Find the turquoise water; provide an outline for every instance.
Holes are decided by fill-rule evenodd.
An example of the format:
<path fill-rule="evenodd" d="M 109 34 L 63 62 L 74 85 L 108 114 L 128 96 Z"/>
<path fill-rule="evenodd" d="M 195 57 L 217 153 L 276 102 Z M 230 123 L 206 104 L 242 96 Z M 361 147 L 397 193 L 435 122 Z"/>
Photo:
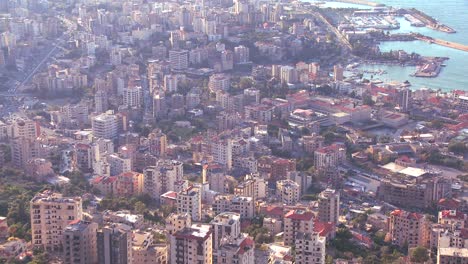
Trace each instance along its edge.
<path fill-rule="evenodd" d="M 380 69 L 384 70 L 388 73 L 373 77 L 385 81 L 402 81 L 409 80 L 412 84 L 412 89 L 417 89 L 423 87 L 446 90 L 445 91 L 457 89 L 462 90 L 468 90 L 468 76 L 467 72 L 468 60 L 468 52 L 461 51 L 419 41 L 412 42 L 385 42 L 380 45 L 381 50 L 385 51 L 394 50 L 404 50 L 408 52 L 414 52 L 426 56 L 438 56 L 451 58 L 445 63 L 448 67 L 445 67 L 437 78 L 418 78 L 409 76 L 415 72 L 415 67 L 408 67 L 381 65 L 364 65 L 359 68 L 363 69 Z M 416 32 L 433 37 L 456 42 L 468 45 L 468 0 L 448 0 L 444 1 L 428 0 L 373 0 L 389 6 L 405 8 L 409 8 L 413 7 L 422 11 L 443 23 L 455 29 L 458 33 L 452 34 L 437 31 L 424 27 L 413 27 L 403 18 L 399 19 L 400 25 L 400 29 L 391 31 L 405 33 Z M 331 2 L 326 5 L 328 7 L 351 7 L 364 8 L 364 6 L 342 3 Z"/>

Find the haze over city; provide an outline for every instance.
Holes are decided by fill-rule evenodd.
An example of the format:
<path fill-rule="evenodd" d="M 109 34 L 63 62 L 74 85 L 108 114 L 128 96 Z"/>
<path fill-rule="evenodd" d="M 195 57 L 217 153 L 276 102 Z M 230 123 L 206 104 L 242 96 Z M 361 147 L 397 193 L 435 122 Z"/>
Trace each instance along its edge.
<path fill-rule="evenodd" d="M 413 263 L 440 264 L 468 263 L 468 74 L 467 0 L 428 1 L 416 0 L 201 0 L 177 1 L 131 0 L 0 0 L 0 263 L 15 264 L 347 264 Z"/>

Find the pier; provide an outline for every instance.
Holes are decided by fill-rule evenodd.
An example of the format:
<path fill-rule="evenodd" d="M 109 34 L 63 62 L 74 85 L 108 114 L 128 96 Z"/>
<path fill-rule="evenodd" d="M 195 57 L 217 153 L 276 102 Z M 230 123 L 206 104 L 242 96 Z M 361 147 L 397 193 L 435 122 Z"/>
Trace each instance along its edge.
<path fill-rule="evenodd" d="M 370 1 L 362 0 L 334 0 L 337 2 L 349 3 L 354 4 L 365 5 L 373 7 L 381 7 L 386 6 L 383 4 Z"/>
<path fill-rule="evenodd" d="M 463 51 L 468 52 L 468 45 L 466 45 L 454 42 L 446 41 L 447 40 L 436 39 L 426 36 L 419 34 L 412 34 L 416 39 L 427 42 L 433 44 L 435 44 L 451 48 Z"/>
<path fill-rule="evenodd" d="M 410 9 L 406 9 L 406 12 L 410 15 L 417 20 L 421 21 L 423 23 L 429 28 L 443 32 L 448 33 L 456 33 L 456 31 L 450 27 L 439 22 L 435 19 L 419 10 L 415 9 L 416 8 L 412 8 Z"/>

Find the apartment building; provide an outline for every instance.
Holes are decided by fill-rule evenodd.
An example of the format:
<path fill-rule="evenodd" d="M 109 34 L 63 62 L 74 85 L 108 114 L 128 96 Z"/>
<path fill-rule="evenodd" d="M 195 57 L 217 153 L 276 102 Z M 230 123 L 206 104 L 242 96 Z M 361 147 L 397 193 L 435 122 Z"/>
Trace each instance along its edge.
<path fill-rule="evenodd" d="M 321 264 L 325 263 L 326 253 L 326 237 L 319 236 L 319 233 L 307 233 L 299 232 L 296 234 L 295 247 L 296 251 L 295 262 L 297 264 Z"/>
<path fill-rule="evenodd" d="M 198 264 L 209 264 L 213 263 L 212 248 L 212 231 L 210 225 L 200 224 L 192 224 L 192 225 L 176 232 L 170 236 L 170 263 L 177 264 L 197 263 Z"/>
<path fill-rule="evenodd" d="M 312 233 L 314 224 L 314 217 L 313 212 L 299 209 L 289 211 L 289 212 L 284 215 L 284 232 L 283 236 L 285 245 L 293 245 L 297 244 L 296 239 L 298 233 Z"/>
<path fill-rule="evenodd" d="M 318 222 L 331 222 L 336 224 L 339 222 L 340 208 L 340 194 L 338 190 L 331 189 L 327 188 L 327 189 L 323 191 L 319 194 L 318 209 Z"/>
<path fill-rule="evenodd" d="M 49 191 L 37 194 L 30 202 L 32 245 L 35 247 L 42 248 L 46 251 L 50 252 L 55 251 L 62 251 L 63 247 L 63 232 L 70 222 L 82 219 L 82 201 L 80 197 L 64 197 L 60 194 Z"/>
<path fill-rule="evenodd" d="M 75 220 L 70 223 L 63 231 L 63 247 L 64 251 L 63 254 L 64 264 L 98 264 L 97 249 L 97 233 L 98 225 L 97 223 L 80 220 Z"/>
<path fill-rule="evenodd" d="M 153 199 L 159 200 L 161 195 L 169 191 L 175 191 L 175 182 L 180 181 L 183 177 L 183 167 L 181 162 L 168 160 L 159 160 L 156 166 L 150 166 L 145 168 L 143 172 L 144 177 L 143 192 L 149 194 Z"/>
<path fill-rule="evenodd" d="M 201 221 L 202 217 L 201 198 L 201 192 L 199 188 L 192 186 L 182 191 L 177 194 L 176 203 L 178 213 L 186 213 L 190 214 L 193 221 Z"/>
<path fill-rule="evenodd" d="M 426 246 L 428 239 L 428 232 L 426 219 L 423 215 L 416 213 L 412 213 L 401 210 L 394 210 L 390 215 L 388 219 L 388 225 L 389 235 L 392 243 L 400 247 L 407 246 L 410 248 L 418 246 Z"/>
<path fill-rule="evenodd" d="M 167 249 L 168 249 L 166 244 L 155 244 L 154 239 L 152 232 L 140 231 L 134 231 L 132 234 L 132 264 L 167 264 Z"/>
<path fill-rule="evenodd" d="M 298 202 L 299 202 L 301 193 L 299 184 L 291 180 L 281 180 L 276 183 L 277 190 L 277 194 L 279 197 L 282 203 L 288 205 L 294 205 Z"/>
<path fill-rule="evenodd" d="M 117 116 L 112 114 L 107 113 L 103 113 L 94 117 L 92 120 L 92 132 L 94 137 L 99 138 L 109 139 L 113 139 L 117 138 L 118 134 L 118 132 L 119 124 Z"/>
<path fill-rule="evenodd" d="M 340 144 L 336 143 L 329 146 L 320 148 L 315 151 L 314 152 L 314 162 L 316 167 L 319 168 L 325 168 L 334 167 L 338 165 L 345 159 L 346 155 L 346 150 L 344 144 Z"/>
<path fill-rule="evenodd" d="M 246 197 L 227 194 L 229 195 L 219 195 L 215 196 L 215 199 L 212 205 L 213 211 L 217 214 L 224 212 L 234 212 L 239 213 L 242 219 L 252 219 L 255 215 L 255 205 L 253 197 Z"/>
<path fill-rule="evenodd" d="M 113 224 L 102 228 L 97 231 L 97 241 L 98 263 L 101 264 L 122 264 L 131 263 L 132 259 L 132 238 L 129 226 Z"/>

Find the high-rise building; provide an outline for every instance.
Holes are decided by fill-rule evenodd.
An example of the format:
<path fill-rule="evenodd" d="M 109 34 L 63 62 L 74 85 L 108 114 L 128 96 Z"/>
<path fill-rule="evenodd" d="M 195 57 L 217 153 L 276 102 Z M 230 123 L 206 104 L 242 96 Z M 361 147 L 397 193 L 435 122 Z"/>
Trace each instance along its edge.
<path fill-rule="evenodd" d="M 202 218 L 201 197 L 200 189 L 192 186 L 178 193 L 176 198 L 177 208 L 177 213 L 189 213 L 193 221 L 201 221 Z"/>
<path fill-rule="evenodd" d="M 398 90 L 397 95 L 397 103 L 398 107 L 401 112 L 408 112 L 410 109 L 411 111 L 411 104 L 412 92 L 411 90 L 407 88 L 403 88 L 403 89 Z"/>
<path fill-rule="evenodd" d="M 97 230 L 98 226 L 97 223 L 80 220 L 75 220 L 70 223 L 63 231 L 63 256 L 65 264 L 98 264 L 97 249 Z"/>
<path fill-rule="evenodd" d="M 36 139 L 26 138 L 17 138 L 12 140 L 11 147 L 12 162 L 16 167 L 20 168 L 24 168 L 29 160 L 41 157 L 41 144 Z"/>
<path fill-rule="evenodd" d="M 155 130 L 149 134 L 148 137 L 148 141 L 150 153 L 157 156 L 163 156 L 166 154 L 167 146 L 167 136 L 159 130 Z"/>
<path fill-rule="evenodd" d="M 103 113 L 94 117 L 92 120 L 92 128 L 93 136 L 97 138 L 112 139 L 113 139 L 117 138 L 118 134 L 119 123 L 118 120 L 117 116 L 112 114 L 107 113 Z"/>
<path fill-rule="evenodd" d="M 255 215 L 255 203 L 253 197 L 246 197 L 228 194 L 229 195 L 219 195 L 215 196 L 215 199 L 213 203 L 213 211 L 217 214 L 224 212 L 239 212 L 241 219 L 252 219 Z"/>
<path fill-rule="evenodd" d="M 165 222 L 166 224 L 166 230 L 170 236 L 176 232 L 192 225 L 192 222 L 191 215 L 187 213 L 172 213 L 167 217 Z"/>
<path fill-rule="evenodd" d="M 167 248 L 166 244 L 154 244 L 154 237 L 152 232 L 142 231 L 134 231 L 132 234 L 132 264 L 167 264 Z"/>
<path fill-rule="evenodd" d="M 171 67 L 171 69 L 176 70 L 184 70 L 188 68 L 188 51 L 186 50 L 170 50 L 169 53 L 169 59 Z"/>
<path fill-rule="evenodd" d="M 298 210 L 292 210 L 287 213 L 284 217 L 284 232 L 283 236 L 285 245 L 294 245 L 298 243 L 296 243 L 297 233 L 312 233 L 314 225 L 314 216 L 312 212 L 304 210 L 296 209 Z"/>
<path fill-rule="evenodd" d="M 232 140 L 228 138 L 229 139 L 217 139 L 212 141 L 211 144 L 211 153 L 213 157 L 213 161 L 218 163 L 222 165 L 228 170 L 232 169 Z"/>
<path fill-rule="evenodd" d="M 230 78 L 228 75 L 224 74 L 215 74 L 211 76 L 210 76 L 208 85 L 210 90 L 214 92 L 219 91 L 227 91 L 230 87 Z"/>
<path fill-rule="evenodd" d="M 144 169 L 144 181 L 143 192 L 149 194 L 153 199 L 159 200 L 161 195 L 169 191 L 175 191 L 174 183 L 177 181 L 182 180 L 183 176 L 183 167 L 181 162 L 169 160 L 161 160 L 154 166 L 150 166 Z"/>
<path fill-rule="evenodd" d="M 186 264 L 190 263 L 205 264 L 209 264 L 213 263 L 212 254 L 212 231 L 210 225 L 200 224 L 194 224 L 190 227 L 187 227 L 174 233 L 170 239 L 170 263 L 177 264 Z"/>
<path fill-rule="evenodd" d="M 27 119 L 17 119 L 13 121 L 12 126 L 13 131 L 12 132 L 12 137 L 15 138 L 19 138 L 36 139 L 40 134 L 40 128 L 39 124 L 35 121 L 34 121 Z"/>
<path fill-rule="evenodd" d="M 345 159 L 346 151 L 345 146 L 342 144 L 335 143 L 335 144 L 317 149 L 314 153 L 314 161 L 316 168 L 325 168 L 334 167 L 338 164 Z"/>
<path fill-rule="evenodd" d="M 331 189 L 327 189 L 321 192 L 319 196 L 318 209 L 318 222 L 332 222 L 337 224 L 339 220 L 340 206 L 340 194 L 338 190 Z"/>
<path fill-rule="evenodd" d="M 108 110 L 108 96 L 105 91 L 101 90 L 100 90 L 96 92 L 94 96 L 95 112 L 98 113 L 102 113 Z"/>
<path fill-rule="evenodd" d="M 61 251 L 63 248 L 63 232 L 70 222 L 82 219 L 82 201 L 80 197 L 62 197 L 61 194 L 45 191 L 45 192 L 37 194 L 30 202 L 32 245 L 43 249 L 49 252 L 56 251 Z"/>
<path fill-rule="evenodd" d="M 334 80 L 335 82 L 339 81 L 343 81 L 344 77 L 343 75 L 344 71 L 343 67 L 340 65 L 335 65 L 334 68 Z"/>
<path fill-rule="evenodd" d="M 131 233 L 127 230 L 118 227 L 118 225 L 112 225 L 110 226 L 106 226 L 101 229 L 97 230 L 97 240 L 98 262 L 100 264 L 122 264 L 131 263 L 131 252 L 132 240 Z"/>
<path fill-rule="evenodd" d="M 203 166 L 202 176 L 203 180 L 202 182 L 204 183 L 208 182 L 209 184 L 210 190 L 212 190 L 220 193 L 224 193 L 225 191 L 226 177 L 226 173 L 223 166 L 219 164 L 215 163 L 211 163 Z"/>
<path fill-rule="evenodd" d="M 280 72 L 280 78 L 282 83 L 286 83 L 286 84 L 290 83 L 293 84 L 297 82 L 298 78 L 297 72 L 295 68 L 291 66 L 282 66 Z"/>
<path fill-rule="evenodd" d="M 245 63 L 249 61 L 249 48 L 246 47 L 242 45 L 241 45 L 234 48 L 234 58 L 236 63 Z"/>
<path fill-rule="evenodd" d="M 298 232 L 296 236 L 295 245 L 296 252 L 295 261 L 296 264 L 321 264 L 325 263 L 326 253 L 326 237 L 319 236 L 319 233 L 313 233 L 309 232 L 309 233 Z"/>
<path fill-rule="evenodd" d="M 225 212 L 216 216 L 211 222 L 213 233 L 213 263 L 234 263 L 243 264 L 254 263 L 254 244 L 252 239 L 245 234 L 240 233 L 240 217 L 239 213 Z"/>
<path fill-rule="evenodd" d="M 414 213 L 408 212 L 401 210 L 394 210 L 390 215 L 388 222 L 389 235 L 391 240 L 392 244 L 402 247 L 406 246 L 409 248 L 420 246 L 424 246 L 427 240 L 426 227 L 427 222 L 424 216 L 418 213 Z"/>
<path fill-rule="evenodd" d="M 300 195 L 301 193 L 299 184 L 291 180 L 280 180 L 282 181 L 277 181 L 276 185 L 277 189 L 277 194 L 280 198 L 283 204 L 290 205 L 295 205 L 300 199 Z"/>
<path fill-rule="evenodd" d="M 131 86 L 133 87 L 128 87 L 124 89 L 123 94 L 123 105 L 124 105 L 130 108 L 141 108 L 143 104 L 143 92 L 142 87 L 138 86 Z"/>

